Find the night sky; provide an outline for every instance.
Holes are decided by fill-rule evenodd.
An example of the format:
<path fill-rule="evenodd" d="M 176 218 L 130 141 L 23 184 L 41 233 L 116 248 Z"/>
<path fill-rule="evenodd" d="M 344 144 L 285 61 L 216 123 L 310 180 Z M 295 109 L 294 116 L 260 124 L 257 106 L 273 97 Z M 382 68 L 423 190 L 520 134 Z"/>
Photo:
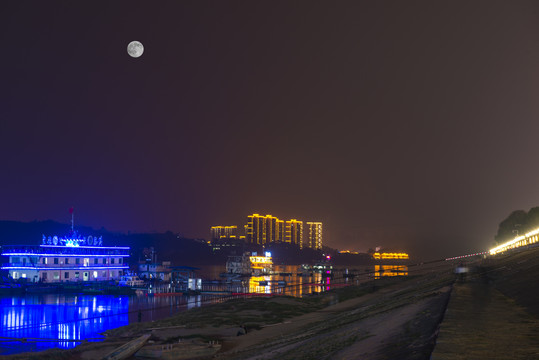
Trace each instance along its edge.
<path fill-rule="evenodd" d="M 1 178 L 0 220 L 26 221 L 51 219 L 69 223 L 69 208 L 73 205 L 77 224 L 123 232 L 173 231 L 188 237 L 208 238 L 211 225 L 245 225 L 247 214 L 258 213 L 324 223 L 324 244 L 337 248 L 363 251 L 376 246 L 400 248 L 428 260 L 486 250 L 491 246 L 498 225 L 511 211 L 539 206 L 539 2 L 514 1 L 419 1 L 254 1 L 94 2 L 16 1 L 0 3 L 0 126 Z M 141 58 L 131 58 L 125 49 L 131 40 L 141 41 L 146 49 Z"/>

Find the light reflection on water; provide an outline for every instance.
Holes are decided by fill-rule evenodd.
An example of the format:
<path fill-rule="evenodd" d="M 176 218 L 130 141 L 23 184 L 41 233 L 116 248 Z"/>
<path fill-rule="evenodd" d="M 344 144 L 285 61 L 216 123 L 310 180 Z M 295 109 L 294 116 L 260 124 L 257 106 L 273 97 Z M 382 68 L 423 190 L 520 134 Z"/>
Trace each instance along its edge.
<path fill-rule="evenodd" d="M 149 297 L 142 293 L 137 296 L 58 294 L 46 294 L 8 297 L 0 297 L 0 355 L 12 354 L 29 351 L 39 351 L 54 347 L 65 349 L 73 348 L 81 342 L 76 340 L 94 339 L 98 341 L 103 338 L 100 334 L 109 329 L 127 325 L 138 321 L 138 313 L 140 308 L 143 321 L 151 321 L 167 317 L 186 309 L 200 306 L 207 299 L 203 296 L 187 296 Z M 4 338 L 26 338 L 30 341 L 8 341 Z M 35 339 L 57 339 L 65 341 L 34 341 Z"/>
<path fill-rule="evenodd" d="M 330 278 L 322 277 L 321 273 L 314 272 L 306 273 L 302 276 L 297 274 L 301 271 L 299 265 L 274 265 L 274 274 L 272 275 L 246 277 L 239 280 L 233 280 L 229 286 L 229 290 L 235 292 L 263 294 L 271 294 L 286 295 L 298 297 L 329 290 Z M 198 271 L 204 279 L 219 279 L 219 274 L 225 271 L 225 266 L 207 266 Z M 203 289 L 214 290 L 228 290 L 221 286 L 216 286 L 212 289 L 203 285 Z"/>
<path fill-rule="evenodd" d="M 4 341 L 0 342 L 0 354 L 4 355 L 26 351 L 40 351 L 51 347 L 72 348 L 80 343 L 71 341 L 90 338 L 102 338 L 99 334 L 107 329 L 128 324 L 128 296 L 88 296 L 51 294 L 51 295 L 16 297 L 0 297 L 0 320 L 2 325 L 0 329 L 0 338 L 33 338 L 66 340 L 52 342 L 42 341 L 14 342 Z"/>
<path fill-rule="evenodd" d="M 378 279 L 383 276 L 407 276 L 408 274 L 408 267 L 405 265 L 375 265 L 374 270 L 375 268 L 374 273 L 375 279 Z"/>

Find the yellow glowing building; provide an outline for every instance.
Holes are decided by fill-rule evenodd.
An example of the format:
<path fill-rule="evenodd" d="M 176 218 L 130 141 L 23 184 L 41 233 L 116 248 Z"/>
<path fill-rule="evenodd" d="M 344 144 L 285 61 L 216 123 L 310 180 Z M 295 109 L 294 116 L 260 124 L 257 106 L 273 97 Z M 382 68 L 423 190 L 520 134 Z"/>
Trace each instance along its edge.
<path fill-rule="evenodd" d="M 397 260 L 409 259 L 409 255 L 406 253 L 382 253 L 376 252 L 373 254 L 373 258 L 377 260 L 394 260 L 399 259 Z"/>
<path fill-rule="evenodd" d="M 211 229 L 211 236 L 212 240 L 226 239 L 237 238 L 238 234 L 237 233 L 237 226 L 212 226 Z"/>
<path fill-rule="evenodd" d="M 285 242 L 297 245 L 301 248 L 303 248 L 303 222 L 295 219 L 290 220 L 286 221 L 285 234 Z"/>
<path fill-rule="evenodd" d="M 278 242 L 284 242 L 285 240 L 285 224 L 284 220 L 281 220 L 277 219 L 276 226 L 277 228 L 276 233 L 276 237 L 275 241 Z"/>
<path fill-rule="evenodd" d="M 247 217 L 248 219 L 246 227 L 245 225 L 245 230 L 247 242 L 251 244 L 264 245 L 270 243 L 279 242 L 283 241 L 284 225 L 284 221 L 278 219 L 278 218 L 271 215 L 266 215 L 252 214 Z"/>
<path fill-rule="evenodd" d="M 309 231 L 307 240 L 306 244 L 309 248 L 317 250 L 321 250 L 322 248 L 322 222 L 309 222 L 305 223 L 307 224 Z"/>

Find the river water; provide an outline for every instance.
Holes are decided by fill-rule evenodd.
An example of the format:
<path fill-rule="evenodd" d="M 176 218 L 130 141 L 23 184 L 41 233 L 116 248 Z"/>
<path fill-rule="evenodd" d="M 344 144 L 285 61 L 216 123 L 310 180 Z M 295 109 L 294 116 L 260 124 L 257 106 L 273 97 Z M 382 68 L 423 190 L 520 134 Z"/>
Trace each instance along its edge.
<path fill-rule="evenodd" d="M 331 279 L 316 273 L 311 276 L 297 276 L 298 266 L 294 265 L 273 267 L 277 275 L 245 278 L 227 283 L 217 283 L 220 272 L 225 271 L 223 266 L 208 266 L 197 271 L 197 276 L 214 282 L 205 281 L 203 291 L 217 293 L 192 296 L 148 296 L 146 292 L 140 292 L 132 296 L 64 294 L 37 294 L 7 297 L 0 297 L 0 355 L 13 354 L 28 351 L 39 351 L 54 347 L 67 349 L 77 346 L 83 340 L 100 341 L 104 338 L 100 334 L 107 330 L 137 322 L 140 313 L 143 321 L 151 321 L 168 317 L 178 312 L 223 300 L 227 295 L 219 294 L 220 290 L 237 293 L 281 294 L 300 297 L 315 292 L 322 292 L 344 283 L 357 284 L 367 280 L 367 277 Z M 28 339 L 22 342 L 14 339 Z"/>

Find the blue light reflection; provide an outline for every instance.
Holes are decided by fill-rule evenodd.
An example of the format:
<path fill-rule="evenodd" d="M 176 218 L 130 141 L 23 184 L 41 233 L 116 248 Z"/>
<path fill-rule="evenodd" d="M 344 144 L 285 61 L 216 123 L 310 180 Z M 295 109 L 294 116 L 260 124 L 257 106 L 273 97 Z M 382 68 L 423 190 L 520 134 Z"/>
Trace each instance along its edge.
<path fill-rule="evenodd" d="M 99 334 L 109 329 L 129 324 L 128 311 L 129 302 L 127 296 L 100 295 L 96 296 L 51 294 L 51 295 L 0 298 L 0 319 L 1 323 L 0 332 L 0 355 L 12 354 L 27 351 L 40 351 L 53 347 L 66 348 L 73 348 L 81 342 L 61 340 L 81 340 L 103 337 Z M 56 339 L 60 340 L 51 342 L 43 341 L 30 341 L 26 342 L 12 341 L 5 341 L 5 338 L 23 338 Z"/>

